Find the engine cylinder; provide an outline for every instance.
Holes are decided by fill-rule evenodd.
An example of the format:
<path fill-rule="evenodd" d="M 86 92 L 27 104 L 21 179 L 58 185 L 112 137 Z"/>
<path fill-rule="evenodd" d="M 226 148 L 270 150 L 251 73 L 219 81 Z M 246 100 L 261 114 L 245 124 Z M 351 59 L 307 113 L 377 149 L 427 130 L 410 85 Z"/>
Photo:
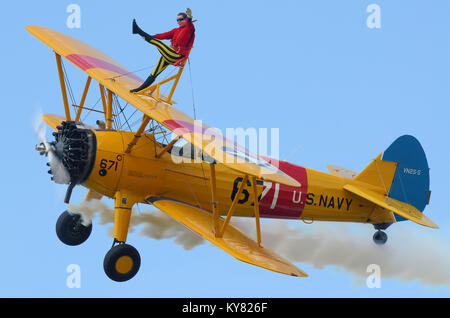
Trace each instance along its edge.
<path fill-rule="evenodd" d="M 89 177 L 95 163 L 96 147 L 96 137 L 94 132 L 83 125 L 73 121 L 64 121 L 61 126 L 57 127 L 58 131 L 53 133 L 55 141 L 51 143 L 54 153 L 67 171 L 70 177 L 70 181 L 66 183 L 81 184 Z"/>

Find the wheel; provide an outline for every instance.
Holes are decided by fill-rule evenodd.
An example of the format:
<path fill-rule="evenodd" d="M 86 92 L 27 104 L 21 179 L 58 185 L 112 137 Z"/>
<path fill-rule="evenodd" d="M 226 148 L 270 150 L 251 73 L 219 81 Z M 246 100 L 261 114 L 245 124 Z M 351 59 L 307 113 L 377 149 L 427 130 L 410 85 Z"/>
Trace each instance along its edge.
<path fill-rule="evenodd" d="M 388 238 L 388 237 L 386 233 L 380 230 L 379 230 L 374 234 L 373 238 L 374 242 L 378 245 L 382 245 L 385 244 Z"/>
<path fill-rule="evenodd" d="M 81 224 L 81 216 L 77 214 L 72 214 L 65 210 L 59 217 L 56 224 L 56 233 L 58 237 L 63 243 L 67 245 L 74 246 L 79 245 L 87 240 L 91 233 L 92 229 L 92 223 L 87 227 Z"/>
<path fill-rule="evenodd" d="M 120 282 L 126 281 L 134 277 L 138 271 L 140 267 L 140 256 L 137 250 L 133 246 L 126 244 L 120 244 L 111 248 L 105 256 L 104 261 L 104 269 L 107 276 L 111 279 L 115 281 Z"/>

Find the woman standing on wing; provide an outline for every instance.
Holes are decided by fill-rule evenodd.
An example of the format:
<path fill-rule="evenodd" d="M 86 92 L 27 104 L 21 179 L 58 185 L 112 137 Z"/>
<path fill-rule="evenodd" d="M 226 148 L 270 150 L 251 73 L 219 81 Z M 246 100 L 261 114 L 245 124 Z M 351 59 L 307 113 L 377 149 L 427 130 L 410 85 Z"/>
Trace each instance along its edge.
<path fill-rule="evenodd" d="M 162 33 L 152 36 L 144 32 L 137 24 L 135 20 L 133 20 L 133 24 L 132 33 L 141 35 L 144 40 L 155 46 L 161 54 L 161 56 L 155 68 L 152 73 L 141 86 L 129 91 L 133 93 L 140 91 L 150 86 L 156 78 L 168 65 L 173 64 L 185 57 L 188 53 L 193 44 L 195 36 L 195 29 L 192 20 L 192 11 L 188 8 L 185 13 L 179 13 L 177 16 L 177 22 L 179 27 L 165 33 Z M 171 40 L 171 46 L 166 45 L 160 40 L 169 39 Z"/>

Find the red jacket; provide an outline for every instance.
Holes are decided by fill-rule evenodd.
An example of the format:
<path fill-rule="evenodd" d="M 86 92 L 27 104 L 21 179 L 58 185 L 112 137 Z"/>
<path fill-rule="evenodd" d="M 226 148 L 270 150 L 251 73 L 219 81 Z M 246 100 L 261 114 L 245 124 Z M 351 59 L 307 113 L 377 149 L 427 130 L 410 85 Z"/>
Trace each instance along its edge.
<path fill-rule="evenodd" d="M 160 40 L 167 39 L 171 39 L 171 45 L 177 53 L 184 55 L 188 55 L 189 51 L 193 44 L 195 36 L 195 29 L 191 19 L 187 19 L 187 23 L 182 27 L 176 28 L 168 32 L 164 33 L 156 34 L 155 37 Z"/>

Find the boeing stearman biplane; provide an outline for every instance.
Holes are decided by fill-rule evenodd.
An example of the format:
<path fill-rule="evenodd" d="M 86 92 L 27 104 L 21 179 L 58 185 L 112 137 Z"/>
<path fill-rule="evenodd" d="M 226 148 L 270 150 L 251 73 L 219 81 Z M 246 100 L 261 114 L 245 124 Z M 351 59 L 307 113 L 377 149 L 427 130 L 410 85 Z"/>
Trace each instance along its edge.
<path fill-rule="evenodd" d="M 132 207 L 138 203 L 151 204 L 234 257 L 242 261 L 277 272 L 295 276 L 307 276 L 304 272 L 262 245 L 260 218 L 298 219 L 306 222 L 321 221 L 336 221 L 370 223 L 376 230 L 373 238 L 376 244 L 384 244 L 387 239 L 385 229 L 393 223 L 407 219 L 425 226 L 437 228 L 435 224 L 422 213 L 429 200 L 429 168 L 423 149 L 414 137 L 406 135 L 399 138 L 386 150 L 380 154 L 359 174 L 330 164 L 328 174 L 282 161 L 255 155 L 225 137 L 218 131 L 196 121 L 174 107 L 172 97 L 183 70 L 186 60 L 179 63 L 176 74 L 137 93 L 129 92 L 142 83 L 141 79 L 97 49 L 71 37 L 49 29 L 37 26 L 26 26 L 29 32 L 54 50 L 66 116 L 43 114 L 42 119 L 55 130 L 53 143 L 44 142 L 36 147 L 41 153 L 55 159 L 67 173 L 65 178 L 57 174 L 61 167 L 50 160 L 52 178 L 55 182 L 69 184 L 65 200 L 68 204 L 73 186 L 80 184 L 89 189 L 86 200 L 99 199 L 103 196 L 115 199 L 114 226 L 114 243 L 104 259 L 104 269 L 108 277 L 116 281 L 127 281 L 136 274 L 140 266 L 140 256 L 135 248 L 126 243 Z M 66 211 L 58 219 L 56 229 L 58 237 L 69 246 L 83 243 L 91 233 L 92 225 L 84 225 L 79 216 Z M 61 56 L 65 58 L 88 74 L 81 100 L 72 113 L 67 93 L 68 79 Z M 124 130 L 119 120 L 124 108 L 119 105 L 118 97 L 144 114 L 137 129 Z M 233 216 L 254 218 L 256 225 L 256 242 L 229 223 Z M 93 79 L 98 82 L 102 109 L 84 106 Z M 97 129 L 80 121 L 83 112 L 100 112 L 103 120 L 97 120 Z M 172 83 L 168 96 L 162 95 L 162 85 Z M 175 145 L 181 138 L 188 142 L 183 148 Z M 173 131 L 177 137 L 169 141 L 167 131 Z M 191 161 L 176 161 L 178 157 L 194 159 Z"/>

